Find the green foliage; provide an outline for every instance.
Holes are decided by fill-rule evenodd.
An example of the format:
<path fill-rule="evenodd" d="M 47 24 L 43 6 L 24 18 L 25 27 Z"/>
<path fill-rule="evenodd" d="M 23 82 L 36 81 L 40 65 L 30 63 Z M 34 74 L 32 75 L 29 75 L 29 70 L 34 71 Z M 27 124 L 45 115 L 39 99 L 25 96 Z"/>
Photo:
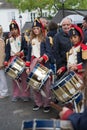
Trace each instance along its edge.
<path fill-rule="evenodd" d="M 63 3 L 60 2 L 60 0 L 6 0 L 6 1 L 11 3 L 20 10 L 24 11 L 27 10 L 31 11 L 31 10 L 39 8 L 42 9 L 46 9 L 50 10 L 52 7 L 53 6 L 57 9 L 63 8 L 62 7 Z M 64 3 L 64 8 L 69 9 L 87 9 L 87 3 L 86 5 L 87 1 L 87 0 L 65 0 Z"/>

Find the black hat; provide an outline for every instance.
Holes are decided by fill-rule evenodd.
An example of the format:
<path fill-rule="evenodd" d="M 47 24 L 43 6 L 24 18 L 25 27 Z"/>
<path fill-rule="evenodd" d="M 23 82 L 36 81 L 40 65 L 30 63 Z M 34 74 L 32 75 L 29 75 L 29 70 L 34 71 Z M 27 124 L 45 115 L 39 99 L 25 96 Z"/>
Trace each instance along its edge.
<path fill-rule="evenodd" d="M 18 24 L 17 25 L 16 21 L 12 20 L 9 26 L 10 31 L 15 28 L 15 29 L 19 29 Z"/>
<path fill-rule="evenodd" d="M 69 35 L 70 37 L 76 35 L 80 36 L 80 33 L 73 27 L 72 27 L 69 32 Z"/>
<path fill-rule="evenodd" d="M 32 24 L 32 29 L 34 27 L 38 27 L 42 28 L 42 25 L 39 19 L 36 18 L 34 21 L 33 26 Z"/>

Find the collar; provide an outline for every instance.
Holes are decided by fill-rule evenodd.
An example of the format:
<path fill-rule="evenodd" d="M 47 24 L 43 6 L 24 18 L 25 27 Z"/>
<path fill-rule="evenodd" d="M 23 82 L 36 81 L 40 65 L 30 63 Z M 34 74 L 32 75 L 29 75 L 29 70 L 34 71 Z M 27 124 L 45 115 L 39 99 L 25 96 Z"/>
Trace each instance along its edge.
<path fill-rule="evenodd" d="M 75 45 L 73 46 L 76 47 L 78 46 L 81 45 L 81 42 L 80 42 Z"/>

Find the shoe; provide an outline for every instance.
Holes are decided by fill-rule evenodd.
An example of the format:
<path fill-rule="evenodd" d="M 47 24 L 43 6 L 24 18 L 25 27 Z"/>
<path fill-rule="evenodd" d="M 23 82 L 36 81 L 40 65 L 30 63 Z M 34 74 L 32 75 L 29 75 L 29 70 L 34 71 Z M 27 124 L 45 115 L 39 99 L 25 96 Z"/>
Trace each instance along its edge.
<path fill-rule="evenodd" d="M 35 111 L 39 110 L 40 107 L 36 105 L 33 107 L 33 111 Z"/>
<path fill-rule="evenodd" d="M 47 113 L 48 112 L 50 111 L 50 107 L 44 107 L 44 110 L 43 111 Z"/>
<path fill-rule="evenodd" d="M 24 102 L 28 102 L 29 100 L 29 98 L 27 97 L 23 97 L 21 98 Z"/>
<path fill-rule="evenodd" d="M 18 101 L 18 97 L 13 97 L 11 101 L 13 102 L 17 102 Z"/>

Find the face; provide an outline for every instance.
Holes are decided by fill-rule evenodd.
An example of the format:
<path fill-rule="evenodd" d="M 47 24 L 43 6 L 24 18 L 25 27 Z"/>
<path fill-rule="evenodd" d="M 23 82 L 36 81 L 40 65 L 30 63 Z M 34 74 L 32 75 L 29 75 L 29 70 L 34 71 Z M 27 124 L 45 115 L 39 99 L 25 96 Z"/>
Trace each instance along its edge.
<path fill-rule="evenodd" d="M 13 36 L 17 36 L 18 34 L 18 29 L 13 28 L 12 30 L 11 28 L 11 35 Z"/>
<path fill-rule="evenodd" d="M 84 19 L 82 24 L 83 28 L 83 29 L 87 28 L 87 23 Z"/>
<path fill-rule="evenodd" d="M 71 42 L 75 45 L 80 42 L 80 37 L 78 35 L 74 35 L 70 37 Z"/>
<path fill-rule="evenodd" d="M 71 23 L 72 22 L 68 19 L 65 19 L 62 23 L 62 28 L 65 33 L 68 33 L 70 29 Z"/>
<path fill-rule="evenodd" d="M 33 31 L 35 35 L 39 35 L 41 32 L 41 28 L 39 27 L 33 27 Z"/>

